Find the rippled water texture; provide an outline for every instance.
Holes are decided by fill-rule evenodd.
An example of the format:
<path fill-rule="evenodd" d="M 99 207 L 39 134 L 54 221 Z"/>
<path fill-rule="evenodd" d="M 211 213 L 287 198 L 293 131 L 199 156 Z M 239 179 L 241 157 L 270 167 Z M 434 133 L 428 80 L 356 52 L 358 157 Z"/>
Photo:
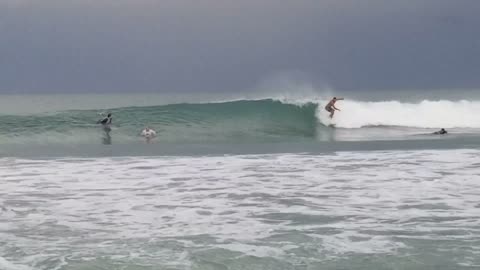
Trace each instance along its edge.
<path fill-rule="evenodd" d="M 0 159 L 0 269 L 270 269 L 480 269 L 480 150 L 447 150 L 440 151 L 341 152 L 322 155 L 287 154 L 238 156 L 74 159 L 34 160 L 10 158 Z"/>

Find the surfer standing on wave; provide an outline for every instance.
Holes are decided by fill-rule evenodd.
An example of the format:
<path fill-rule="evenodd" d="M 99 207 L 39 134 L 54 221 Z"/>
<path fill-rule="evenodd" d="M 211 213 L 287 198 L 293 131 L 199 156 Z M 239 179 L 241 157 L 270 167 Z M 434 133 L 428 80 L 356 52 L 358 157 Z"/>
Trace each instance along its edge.
<path fill-rule="evenodd" d="M 330 118 L 334 118 L 333 117 L 335 110 L 341 111 L 337 108 L 335 106 L 336 101 L 340 100 L 344 100 L 344 98 L 341 98 L 333 97 L 325 107 L 325 110 L 329 112 L 330 112 Z"/>

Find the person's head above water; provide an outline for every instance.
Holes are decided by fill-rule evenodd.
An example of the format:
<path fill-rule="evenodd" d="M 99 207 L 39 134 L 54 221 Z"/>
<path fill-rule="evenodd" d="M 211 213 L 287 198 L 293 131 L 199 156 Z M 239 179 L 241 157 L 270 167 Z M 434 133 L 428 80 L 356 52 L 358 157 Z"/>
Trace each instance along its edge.
<path fill-rule="evenodd" d="M 434 134 L 447 134 L 447 131 L 443 128 L 440 129 L 440 130 L 433 133 Z"/>
<path fill-rule="evenodd" d="M 111 117 L 111 113 L 108 113 L 107 117 Z"/>

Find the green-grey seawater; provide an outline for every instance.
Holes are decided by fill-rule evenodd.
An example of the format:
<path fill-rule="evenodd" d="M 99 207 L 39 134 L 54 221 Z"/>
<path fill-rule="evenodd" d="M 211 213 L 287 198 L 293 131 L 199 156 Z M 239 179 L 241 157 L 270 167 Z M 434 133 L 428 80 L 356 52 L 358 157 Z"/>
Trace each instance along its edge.
<path fill-rule="evenodd" d="M 349 96 L 337 106 L 342 109 L 331 120 L 323 107 L 327 98 L 295 97 L 226 98 L 174 97 L 147 95 L 118 95 L 46 96 L 13 96 L 0 99 L 0 270 L 180 269 L 210 270 L 271 269 L 307 270 L 320 269 L 390 269 L 395 270 L 480 269 L 480 137 L 479 102 L 472 100 L 438 99 L 412 100 L 354 98 Z M 108 133 L 95 122 L 108 112 L 113 114 L 112 130 Z M 147 126 L 157 130 L 157 137 L 148 143 L 139 133 Z M 448 135 L 431 134 L 440 128 L 447 128 Z"/>
<path fill-rule="evenodd" d="M 0 156 L 92 156 L 108 154 L 119 155 L 146 155 L 191 154 L 246 153 L 245 150 L 251 149 L 252 153 L 258 153 L 257 148 L 264 149 L 266 153 L 283 151 L 290 152 L 345 150 L 357 150 L 431 148 L 449 148 L 476 147 L 480 121 L 471 117 L 457 120 L 456 116 L 435 118 L 437 107 L 450 108 L 456 112 L 462 105 L 468 113 L 480 108 L 479 103 L 441 101 L 435 102 L 425 101 L 418 104 L 400 103 L 396 101 L 371 103 L 365 102 L 352 102 L 344 105 L 346 112 L 341 111 L 331 120 L 324 109 L 321 100 L 291 101 L 268 99 L 196 103 L 185 102 L 170 104 L 100 108 L 83 104 L 77 105 L 72 104 L 70 109 L 57 109 L 46 107 L 43 111 L 29 112 L 27 107 L 23 113 L 16 112 L 0 114 Z M 113 113 L 112 131 L 107 134 L 101 126 L 95 123 L 107 113 Z M 147 147 L 140 133 L 147 126 L 157 131 L 157 136 Z M 450 133 L 446 136 L 432 136 L 432 132 L 441 127 L 447 127 Z M 98 148 L 102 144 L 112 146 L 109 148 Z M 421 114 L 417 117 L 408 117 L 411 115 Z M 116 103 L 126 105 L 126 101 Z M 385 149 L 385 141 L 389 142 Z"/>

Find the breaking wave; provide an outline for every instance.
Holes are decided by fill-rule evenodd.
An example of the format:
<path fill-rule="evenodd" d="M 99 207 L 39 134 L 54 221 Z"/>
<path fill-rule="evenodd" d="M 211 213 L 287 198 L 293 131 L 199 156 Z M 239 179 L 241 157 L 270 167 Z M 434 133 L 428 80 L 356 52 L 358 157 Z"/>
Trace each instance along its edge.
<path fill-rule="evenodd" d="M 403 103 L 398 101 L 366 102 L 351 100 L 340 101 L 337 105 L 342 111 L 337 112 L 332 120 L 324 109 L 325 100 L 316 100 L 296 102 L 263 99 L 261 100 L 242 100 L 226 102 L 193 104 L 186 103 L 155 106 L 113 108 L 109 110 L 114 116 L 113 134 L 116 142 L 138 141 L 138 134 L 146 125 L 156 129 L 160 140 L 167 142 L 197 142 L 264 141 L 306 138 L 316 138 L 332 132 L 331 124 L 343 130 L 348 129 L 360 129 L 374 126 L 383 128 L 398 127 L 425 129 L 441 128 L 480 128 L 480 101 L 423 101 L 419 103 Z M 0 115 L 0 143 L 81 143 L 96 142 L 103 131 L 95 123 L 103 111 L 95 110 L 72 110 L 60 112 L 34 115 Z"/>

